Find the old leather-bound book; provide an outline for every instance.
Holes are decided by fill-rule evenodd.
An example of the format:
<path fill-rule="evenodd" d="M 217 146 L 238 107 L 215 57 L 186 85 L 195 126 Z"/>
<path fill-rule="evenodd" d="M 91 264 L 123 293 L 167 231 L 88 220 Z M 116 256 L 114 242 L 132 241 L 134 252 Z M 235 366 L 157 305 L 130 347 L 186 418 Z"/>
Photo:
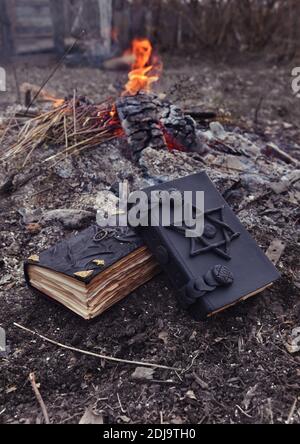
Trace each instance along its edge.
<path fill-rule="evenodd" d="M 135 232 L 127 228 L 101 228 L 95 225 L 90 227 L 79 234 L 61 242 L 41 254 L 31 256 L 25 263 L 25 277 L 30 287 L 64 305 L 85 319 L 91 319 L 99 315 L 155 276 L 161 270 L 149 251 Z"/>
<path fill-rule="evenodd" d="M 152 225 L 139 227 L 138 231 L 166 273 L 177 292 L 180 303 L 191 312 L 196 319 L 202 319 L 261 292 L 267 288 L 280 277 L 276 269 L 244 227 L 217 190 L 205 172 L 144 190 L 150 196 L 152 192 L 162 190 L 179 193 L 182 199 L 186 199 L 183 192 L 192 191 L 192 201 L 190 205 L 192 209 L 190 220 L 195 224 L 197 214 L 202 214 L 202 226 L 205 230 L 195 237 L 187 238 L 187 231 L 194 227 L 183 218 L 183 210 L 181 220 L 175 220 L 174 211 L 175 206 L 167 202 L 171 210 L 171 223 L 168 227 L 162 223 L 162 209 L 164 204 L 163 200 L 158 199 L 159 205 L 150 205 L 144 209 L 144 225 L 152 219 Z M 204 191 L 204 206 L 201 202 L 201 208 L 197 207 L 196 196 L 197 191 Z"/>

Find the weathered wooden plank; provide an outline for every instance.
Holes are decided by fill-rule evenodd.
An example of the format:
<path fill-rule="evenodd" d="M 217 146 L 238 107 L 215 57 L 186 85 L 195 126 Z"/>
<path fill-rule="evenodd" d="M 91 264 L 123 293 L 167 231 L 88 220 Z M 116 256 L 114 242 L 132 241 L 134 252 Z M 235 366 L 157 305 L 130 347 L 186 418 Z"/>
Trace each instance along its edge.
<path fill-rule="evenodd" d="M 71 34 L 72 26 L 72 10 L 70 0 L 67 0 L 63 1 L 63 8 L 64 8 L 63 12 L 65 20 L 65 34 L 66 36 Z"/>
<path fill-rule="evenodd" d="M 22 7 L 25 5 L 29 5 L 35 7 L 49 6 L 49 0 L 15 0 L 15 7 Z M 65 0 L 61 0 L 63 1 Z"/>
<path fill-rule="evenodd" d="M 16 37 L 16 38 L 18 41 L 25 40 L 25 41 L 31 39 L 53 39 L 53 33 L 52 28 L 50 32 L 41 32 L 44 30 L 37 29 L 39 30 L 31 29 L 30 30 L 26 30 L 26 32 L 25 33 L 19 32 Z"/>
<path fill-rule="evenodd" d="M 114 9 L 113 20 L 113 28 L 118 42 L 124 49 L 129 47 L 131 38 L 130 31 L 131 18 L 130 9 L 129 5 L 127 0 L 114 0 L 113 9 Z"/>
<path fill-rule="evenodd" d="M 102 41 L 103 49 L 104 54 L 111 54 L 112 36 L 112 19 L 113 13 L 112 4 L 112 0 L 98 0 L 99 11 L 100 21 L 100 36 Z"/>
<path fill-rule="evenodd" d="M 6 59 L 13 55 L 15 49 L 14 45 L 14 41 L 13 30 L 9 12 L 9 4 L 7 0 L 0 0 L 0 9 L 1 13 L 0 20 L 0 30 L 2 46 L 2 49 L 0 53 L 3 59 Z"/>
<path fill-rule="evenodd" d="M 40 26 L 33 22 L 32 24 L 19 24 L 17 23 L 16 27 L 16 31 L 17 35 L 27 33 L 33 32 L 37 33 L 37 37 L 44 33 L 48 34 L 49 33 L 53 34 L 53 27 L 52 23 L 42 26 Z"/>
<path fill-rule="evenodd" d="M 52 37 L 47 39 L 48 38 L 38 39 L 34 38 L 26 40 L 21 39 L 17 41 L 17 51 L 19 55 L 27 54 L 31 54 L 44 52 L 48 52 L 53 51 L 54 47 L 53 39 Z"/>
<path fill-rule="evenodd" d="M 99 13 L 98 0 L 90 0 L 87 2 L 83 0 L 83 26 L 88 36 L 97 38 L 101 38 L 100 37 Z"/>
<path fill-rule="evenodd" d="M 48 4 L 36 6 L 28 4 L 20 6 L 16 5 L 16 14 L 19 20 L 25 20 L 29 18 L 32 19 L 38 20 L 41 18 L 48 18 L 48 20 L 51 20 L 50 13 L 50 9 Z"/>
<path fill-rule="evenodd" d="M 65 36 L 65 26 L 63 10 L 61 3 L 61 0 L 50 0 L 50 10 L 53 24 L 53 28 L 54 34 L 53 33 L 54 43 L 55 49 L 58 54 L 63 55 L 65 48 L 64 42 Z"/>

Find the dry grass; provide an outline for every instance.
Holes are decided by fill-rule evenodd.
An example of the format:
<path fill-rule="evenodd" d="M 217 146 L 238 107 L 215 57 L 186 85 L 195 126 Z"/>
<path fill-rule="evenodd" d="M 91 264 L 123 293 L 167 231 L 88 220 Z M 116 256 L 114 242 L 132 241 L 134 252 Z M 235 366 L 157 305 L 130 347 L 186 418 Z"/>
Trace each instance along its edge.
<path fill-rule="evenodd" d="M 122 134 L 122 128 L 116 113 L 113 110 L 113 105 L 109 101 L 98 105 L 93 105 L 89 103 L 84 99 L 76 99 L 75 97 L 71 100 L 67 100 L 60 106 L 27 121 L 20 131 L 16 142 L 0 159 L 1 162 L 22 155 L 24 159 L 23 167 L 27 164 L 33 152 L 38 148 L 45 146 L 55 146 L 58 152 L 54 155 L 44 161 L 51 163 L 60 161 L 69 155 L 74 155 L 79 153 L 87 148 L 91 148 L 108 141 Z"/>

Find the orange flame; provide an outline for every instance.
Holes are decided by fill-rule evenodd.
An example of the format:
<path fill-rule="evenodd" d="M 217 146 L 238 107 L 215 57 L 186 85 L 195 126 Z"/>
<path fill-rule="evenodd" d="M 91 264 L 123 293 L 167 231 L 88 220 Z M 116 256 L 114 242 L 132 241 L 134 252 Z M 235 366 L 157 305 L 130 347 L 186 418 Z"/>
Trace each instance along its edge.
<path fill-rule="evenodd" d="M 158 63 L 155 67 L 150 64 L 151 59 L 153 50 L 151 42 L 147 39 L 134 39 L 132 43 L 132 48 L 131 52 L 135 59 L 134 63 L 132 66 L 132 70 L 129 74 L 129 80 L 126 85 L 124 94 L 136 95 L 140 91 L 151 91 L 151 85 L 159 79 L 158 75 L 151 74 L 154 70 L 158 72 Z"/>
<path fill-rule="evenodd" d="M 44 101 L 52 103 L 53 108 L 58 108 L 65 104 L 65 99 L 60 99 L 50 95 L 46 93 L 42 93 L 42 97 Z"/>

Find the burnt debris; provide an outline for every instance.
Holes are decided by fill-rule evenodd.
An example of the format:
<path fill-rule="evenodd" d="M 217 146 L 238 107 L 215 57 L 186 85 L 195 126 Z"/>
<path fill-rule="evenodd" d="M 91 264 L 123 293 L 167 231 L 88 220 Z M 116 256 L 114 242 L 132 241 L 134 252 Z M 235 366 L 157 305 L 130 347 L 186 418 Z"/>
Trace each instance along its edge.
<path fill-rule="evenodd" d="M 119 99 L 116 104 L 119 117 L 124 131 L 128 139 L 128 142 L 132 151 L 132 155 L 135 160 L 138 160 L 143 150 L 148 147 L 156 149 L 167 149 L 160 121 L 159 122 L 158 103 L 159 101 L 151 94 L 139 94 L 135 96 L 124 96 Z"/>
<path fill-rule="evenodd" d="M 161 149 L 178 149 L 182 151 L 197 151 L 199 147 L 196 130 L 196 123 L 190 116 L 186 116 L 180 108 L 166 101 L 160 101 L 156 95 L 149 93 L 140 93 L 134 96 L 124 96 L 117 100 L 116 106 L 122 127 L 127 137 L 132 153 L 133 159 L 138 160 L 145 148 Z"/>
<path fill-rule="evenodd" d="M 196 123 L 192 117 L 184 114 L 184 112 L 177 106 L 169 102 L 165 101 L 160 103 L 160 120 L 164 127 L 166 136 L 170 136 L 173 140 L 175 145 L 174 148 L 180 149 L 188 151 L 198 151 L 199 147 L 199 142 L 197 138 L 196 127 Z"/>

